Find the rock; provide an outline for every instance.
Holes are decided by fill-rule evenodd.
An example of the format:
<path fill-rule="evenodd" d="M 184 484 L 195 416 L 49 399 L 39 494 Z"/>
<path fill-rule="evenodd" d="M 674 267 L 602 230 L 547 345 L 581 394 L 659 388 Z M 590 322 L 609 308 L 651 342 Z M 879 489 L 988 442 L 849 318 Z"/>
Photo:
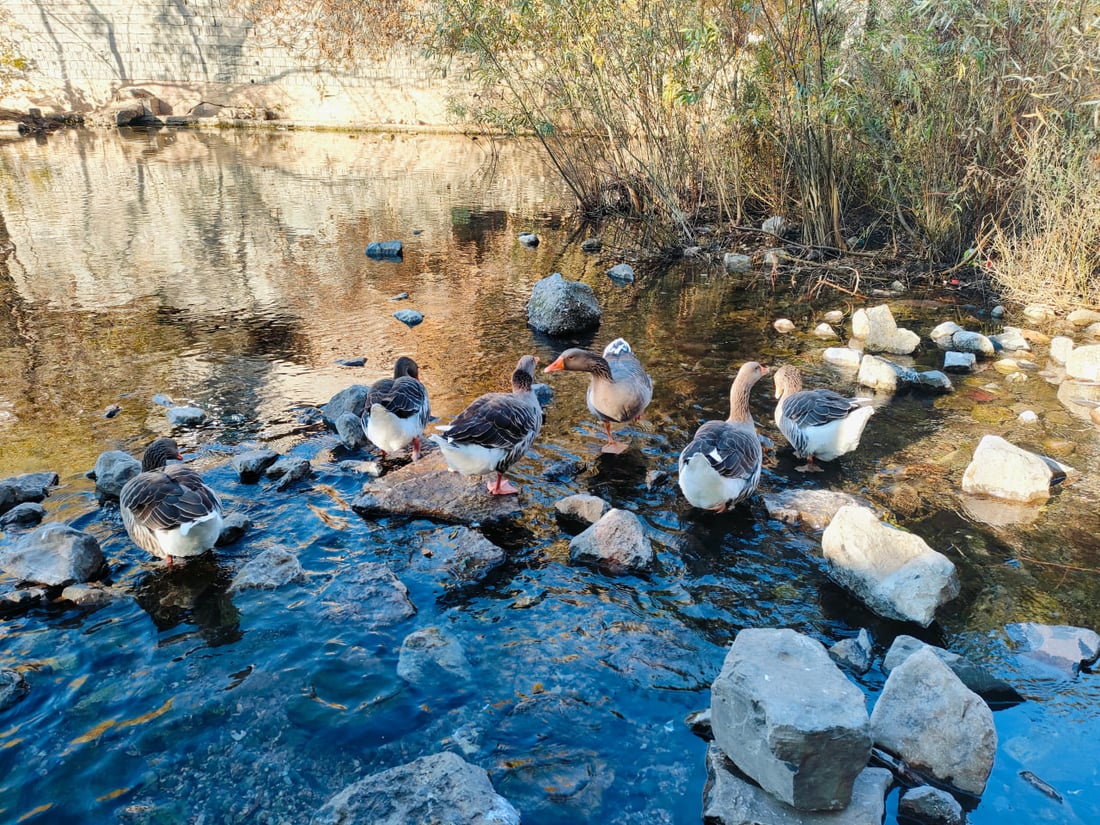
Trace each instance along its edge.
<path fill-rule="evenodd" d="M 847 667 L 853 672 L 859 675 L 866 673 L 871 668 L 873 652 L 871 638 L 866 628 L 861 628 L 857 637 L 844 638 L 827 649 L 831 657 L 839 663 Z"/>
<path fill-rule="evenodd" d="M 1065 363 L 1067 377 L 1078 380 L 1095 382 L 1100 381 L 1100 344 L 1077 346 L 1066 357 Z"/>
<path fill-rule="evenodd" d="M 275 589 L 304 579 L 304 571 L 296 554 L 285 547 L 275 546 L 264 551 L 246 563 L 236 574 L 229 588 L 230 593 L 251 589 Z"/>
<path fill-rule="evenodd" d="M 494 791 L 485 770 L 467 762 L 453 752 L 441 752 L 370 776 L 351 785 L 331 798 L 312 816 L 311 825 L 343 825 L 347 823 L 369 823 L 373 825 L 410 825 L 434 823 L 460 825 L 520 825 L 520 815 L 510 803 Z"/>
<path fill-rule="evenodd" d="M 486 490 L 484 480 L 477 476 L 469 477 L 450 472 L 442 455 L 437 452 L 433 452 L 366 485 L 352 504 L 352 509 L 364 517 L 389 516 L 402 516 L 460 523 L 482 523 L 515 517 L 520 513 L 520 496 L 492 496 Z"/>
<path fill-rule="evenodd" d="M 61 599 L 69 601 L 82 608 L 97 609 L 113 602 L 118 598 L 118 594 L 106 587 L 98 583 L 81 583 L 66 586 L 61 592 Z"/>
<path fill-rule="evenodd" d="M 409 309 L 402 309 L 393 313 L 393 317 L 411 328 L 423 322 L 424 318 L 423 314 L 417 310 Z"/>
<path fill-rule="evenodd" d="M 955 332 L 962 332 L 962 328 L 956 322 L 948 321 L 940 324 L 931 331 L 930 337 L 939 349 L 944 350 L 950 350 Z"/>
<path fill-rule="evenodd" d="M 1001 333 L 989 336 L 994 345 L 1006 351 L 1030 351 L 1031 347 L 1019 328 L 1006 326 Z"/>
<path fill-rule="evenodd" d="M 265 471 L 280 458 L 280 454 L 270 449 L 257 449 L 235 454 L 232 458 L 231 462 L 233 469 L 237 472 L 242 483 L 254 483 L 258 481 Z"/>
<path fill-rule="evenodd" d="M 1077 674 L 1082 666 L 1088 666 L 1094 663 L 1100 655 L 1100 637 L 1094 630 L 1062 625 L 1052 626 L 1031 622 L 1006 625 L 1005 630 L 1016 651 L 1023 656 L 1071 675 Z"/>
<path fill-rule="evenodd" d="M 321 410 L 322 420 L 328 429 L 335 431 L 337 419 L 344 413 L 350 413 L 361 418 L 364 412 L 365 401 L 370 389 L 369 385 L 355 384 L 337 392 Z"/>
<path fill-rule="evenodd" d="M 559 272 L 535 283 L 527 307 L 529 324 L 536 330 L 557 336 L 594 329 L 600 325 L 601 313 L 594 291 L 585 283 L 574 281 L 566 281 Z"/>
<path fill-rule="evenodd" d="M 480 581 L 507 558 L 505 552 L 477 531 L 464 526 L 437 529 L 422 536 L 420 544 L 420 552 L 415 567 L 443 573 L 443 585 L 463 585 Z"/>
<path fill-rule="evenodd" d="M 59 586 L 73 582 L 86 582 L 100 578 L 107 573 L 107 565 L 97 540 L 91 535 L 62 524 L 49 524 L 22 536 L 14 544 L 0 548 L 0 569 L 18 579 L 48 586 Z"/>
<path fill-rule="evenodd" d="M 602 241 L 598 238 L 588 238 L 581 242 L 581 251 L 592 253 L 601 251 L 602 245 Z"/>
<path fill-rule="evenodd" d="M 532 390 L 535 394 L 541 406 L 546 407 L 552 403 L 554 394 L 552 387 L 544 383 L 536 383 L 532 385 Z"/>
<path fill-rule="evenodd" d="M 920 344 L 920 336 L 911 331 L 898 327 L 887 304 L 883 304 L 869 309 L 861 308 L 854 313 L 852 319 L 852 336 L 863 341 L 865 352 L 905 355 L 912 353 Z"/>
<path fill-rule="evenodd" d="M 48 594 L 44 587 L 14 587 L 9 583 L 0 588 L 0 618 L 21 613 L 32 607 L 37 606 L 45 600 Z"/>
<path fill-rule="evenodd" d="M 917 383 L 918 377 L 915 370 L 898 364 L 892 361 L 872 355 L 864 355 L 861 360 L 857 380 L 860 385 L 887 392 L 894 392 L 898 390 Z"/>
<path fill-rule="evenodd" d="M 625 263 L 620 263 L 606 271 L 607 276 L 613 280 L 623 282 L 632 282 L 636 279 L 633 267 Z"/>
<path fill-rule="evenodd" d="M 837 338 L 838 336 L 835 330 L 827 323 L 822 323 L 813 329 L 813 335 L 819 339 L 826 340 Z"/>
<path fill-rule="evenodd" d="M 890 673 L 871 716 L 871 728 L 875 744 L 903 759 L 913 768 L 975 795 L 983 793 L 996 754 L 997 736 L 991 711 L 978 695 L 968 689 L 930 649 L 919 649 Z"/>
<path fill-rule="evenodd" d="M 829 567 L 830 576 L 881 616 L 904 621 L 913 621 L 926 627 L 933 621 L 936 608 L 958 595 L 960 586 L 954 564 L 943 555 L 933 550 L 918 536 L 903 531 L 880 521 L 872 510 L 856 506 L 845 506 L 840 509 L 822 535 L 822 548 Z"/>
<path fill-rule="evenodd" d="M 845 316 L 843 311 L 839 310 L 830 310 L 823 315 L 823 320 L 831 324 L 839 324 L 843 322 Z"/>
<path fill-rule="evenodd" d="M 1070 338 L 1063 336 L 1056 336 L 1050 341 L 1049 354 L 1051 359 L 1057 364 L 1065 364 L 1074 348 L 1074 341 Z"/>
<path fill-rule="evenodd" d="M 343 413 L 336 419 L 336 430 L 342 444 L 349 450 L 358 450 L 368 446 L 370 442 L 365 431 L 362 418 L 351 413 Z"/>
<path fill-rule="evenodd" d="M 726 273 L 737 273 L 750 271 L 752 267 L 751 257 L 743 254 L 729 252 L 724 254 L 723 259 L 723 267 Z"/>
<path fill-rule="evenodd" d="M 1049 344 L 1051 337 L 1039 331 L 1028 329 L 1024 329 L 1020 332 L 1028 342 L 1035 344 Z"/>
<path fill-rule="evenodd" d="M 997 305 L 992 308 L 990 312 L 991 317 L 995 319 L 999 319 L 1004 317 L 1006 313 L 1005 307 L 1001 305 Z"/>
<path fill-rule="evenodd" d="M 126 452 L 115 450 L 100 453 L 92 472 L 95 479 L 95 493 L 98 501 L 118 500 L 122 488 L 127 481 L 141 472 L 141 463 Z"/>
<path fill-rule="evenodd" d="M 170 407 L 166 412 L 169 423 L 174 427 L 197 427 L 206 421 L 206 413 L 197 407 L 187 406 Z"/>
<path fill-rule="evenodd" d="M 691 713 L 683 720 L 693 734 L 706 741 L 711 741 L 713 738 L 711 709 L 709 708 Z M 721 755 L 726 758 L 724 754 Z"/>
<path fill-rule="evenodd" d="M 891 772 L 881 768 L 867 768 L 860 772 L 853 784 L 850 804 L 845 809 L 837 811 L 807 812 L 791 808 L 738 774 L 734 765 L 716 744 L 711 744 L 707 752 L 707 778 L 704 790 L 703 822 L 707 825 L 880 825 L 885 815 L 885 798 L 893 779 Z"/>
<path fill-rule="evenodd" d="M 403 291 L 393 296 L 388 300 L 392 301 L 400 301 L 409 299 L 409 293 Z"/>
<path fill-rule="evenodd" d="M 222 529 L 216 542 L 216 546 L 221 547 L 230 545 L 240 540 L 243 536 L 252 526 L 251 520 L 243 514 L 238 512 L 232 512 L 224 515 Z"/>
<path fill-rule="evenodd" d="M 899 815 L 911 818 L 927 825 L 963 825 L 965 820 L 962 806 L 951 794 L 946 791 L 926 785 L 906 790 L 902 795 L 899 802 Z"/>
<path fill-rule="evenodd" d="M 1084 335 L 1091 338 L 1100 338 L 1100 323 L 1093 323 L 1086 327 L 1083 332 Z"/>
<path fill-rule="evenodd" d="M 540 239 L 538 235 L 534 233 L 525 232 L 518 235 L 518 239 L 521 244 L 528 247 L 535 247 L 539 245 Z"/>
<path fill-rule="evenodd" d="M 437 627 L 429 627 L 414 632 L 405 637 L 401 647 L 397 669 L 398 677 L 422 689 L 437 689 L 445 685 L 449 691 L 455 689 L 456 683 L 468 683 L 472 677 L 472 669 L 460 641 L 453 635 Z"/>
<path fill-rule="evenodd" d="M 343 460 L 337 465 L 341 471 L 369 476 L 371 478 L 377 478 L 383 474 L 383 469 L 381 463 L 375 460 Z"/>
<path fill-rule="evenodd" d="M 627 510 L 611 509 L 596 522 L 570 541 L 570 559 L 574 562 L 588 562 L 606 566 L 615 571 L 632 572 L 645 570 L 652 566 L 655 558 L 653 548 L 641 522 L 633 512 Z"/>
<path fill-rule="evenodd" d="M 10 509 L 0 517 L 0 528 L 7 529 L 32 527 L 40 523 L 46 514 L 45 508 L 37 502 L 23 502 Z"/>
<path fill-rule="evenodd" d="M 814 530 L 822 530 L 828 525 L 841 507 L 849 505 L 871 507 L 870 501 L 849 493 L 831 490 L 808 488 L 786 488 L 777 492 L 770 492 L 763 495 L 763 501 L 770 517 L 791 525 L 804 524 Z"/>
<path fill-rule="evenodd" d="M 5 513 L 16 505 L 14 489 L 4 483 L 0 483 L 0 513 Z"/>
<path fill-rule="evenodd" d="M 601 517 L 609 511 L 610 505 L 603 499 L 597 496 L 585 494 L 575 494 L 562 499 L 555 503 L 555 508 L 558 514 L 564 518 L 589 524 L 594 524 L 599 521 Z"/>
<path fill-rule="evenodd" d="M 1100 322 L 1100 313 L 1093 310 L 1085 309 L 1077 309 L 1067 313 L 1066 320 L 1076 328 L 1082 328 L 1094 323 Z"/>
<path fill-rule="evenodd" d="M 789 224 L 782 216 L 771 216 L 762 223 L 761 228 L 763 231 L 771 233 L 778 236 L 782 235 Z"/>
<path fill-rule="evenodd" d="M 558 482 L 564 482 L 573 480 L 584 471 L 585 467 L 584 463 L 574 459 L 562 459 L 552 463 L 544 470 L 543 477 L 549 481 Z"/>
<path fill-rule="evenodd" d="M 22 674 L 17 671 L 3 668 L 0 672 L 0 713 L 6 710 L 25 697 L 29 690 L 28 686 Z"/>
<path fill-rule="evenodd" d="M 845 347 L 831 347 L 825 349 L 822 354 L 823 359 L 828 363 L 844 369 L 859 370 L 863 356 L 863 352 Z"/>
<path fill-rule="evenodd" d="M 781 318 L 776 320 L 773 324 L 774 329 L 781 334 L 786 334 L 794 331 L 796 327 L 794 323 L 788 319 L 785 318 Z"/>
<path fill-rule="evenodd" d="M 839 810 L 849 806 L 854 781 L 869 760 L 871 743 L 864 694 L 840 672 L 820 643 L 790 629 L 750 629 L 739 631 L 711 688 L 712 727 L 716 743 L 741 771 L 778 799 L 801 810 Z"/>
<path fill-rule="evenodd" d="M 1052 321 L 1056 317 L 1056 313 L 1053 307 L 1043 304 L 1031 304 L 1024 307 L 1022 313 L 1025 318 L 1034 323 L 1042 323 Z"/>
<path fill-rule="evenodd" d="M 960 352 L 968 352 L 980 356 L 991 356 L 995 354 L 996 348 L 992 341 L 986 336 L 980 333 L 966 330 L 959 330 L 954 333 L 947 348 Z"/>
<path fill-rule="evenodd" d="M 365 254 L 373 259 L 401 259 L 403 255 L 403 243 L 399 240 L 391 240 L 393 241 L 373 242 L 366 247 Z"/>
<path fill-rule="evenodd" d="M 49 494 L 50 487 L 56 487 L 60 480 L 58 474 L 53 472 L 41 472 L 37 473 L 29 473 L 7 478 L 0 482 L 0 514 L 8 509 L 22 503 L 37 503 L 43 501 Z"/>
<path fill-rule="evenodd" d="M 986 435 L 981 440 L 962 478 L 962 489 L 966 494 L 985 496 L 1023 503 L 1043 503 L 1049 498 L 1051 485 L 1056 477 L 1072 478 L 1078 475 L 1075 470 L 1049 458 L 1031 453 L 995 435 Z"/>
<path fill-rule="evenodd" d="M 952 351 L 947 351 L 944 355 L 944 363 L 943 368 L 945 372 L 964 373 L 970 373 L 974 371 L 976 364 L 976 355 L 972 353 L 967 353 Z"/>
<path fill-rule="evenodd" d="M 1011 685 L 960 655 L 936 646 L 929 645 L 911 636 L 899 635 L 895 639 L 883 660 L 882 667 L 883 672 L 888 675 L 914 653 L 918 650 L 926 648 L 932 651 L 960 680 L 969 689 L 983 697 L 989 705 L 998 707 L 1016 704 L 1023 701 L 1023 697 Z"/>
<path fill-rule="evenodd" d="M 312 476 L 312 465 L 308 459 L 295 456 L 282 456 L 266 469 L 265 473 L 269 478 L 278 479 L 276 490 L 285 491 L 298 481 Z"/>
<path fill-rule="evenodd" d="M 364 367 L 366 361 L 365 357 L 350 357 L 348 358 L 342 358 L 336 359 L 335 363 L 339 366 L 352 367 Z"/>
<path fill-rule="evenodd" d="M 1031 410 L 1023 410 L 1016 419 L 1021 423 L 1026 424 L 1031 424 L 1038 423 L 1039 419 L 1038 414 Z"/>
<path fill-rule="evenodd" d="M 1009 375 L 1009 374 L 1020 371 L 1020 366 L 1016 360 L 1009 358 L 1003 358 L 993 363 L 994 370 L 1004 375 Z"/>
<path fill-rule="evenodd" d="M 387 566 L 373 562 L 363 562 L 348 568 L 342 567 L 325 586 L 322 592 L 323 614 L 327 620 L 343 620 L 357 625 L 361 624 L 371 630 L 396 624 L 415 615 L 416 610 L 408 597 L 407 588 Z"/>
<path fill-rule="evenodd" d="M 916 374 L 917 384 L 920 388 L 936 392 L 940 392 L 944 393 L 953 392 L 954 388 L 950 379 L 945 373 L 937 370 L 921 371 Z"/>
<path fill-rule="evenodd" d="M 157 393 L 153 395 L 151 400 L 153 404 L 169 408 L 175 405 L 170 397 L 163 393 Z"/>
<path fill-rule="evenodd" d="M 765 265 L 770 266 L 774 268 L 787 259 L 787 254 L 785 248 L 771 248 L 764 251 L 762 256 L 762 260 Z"/>

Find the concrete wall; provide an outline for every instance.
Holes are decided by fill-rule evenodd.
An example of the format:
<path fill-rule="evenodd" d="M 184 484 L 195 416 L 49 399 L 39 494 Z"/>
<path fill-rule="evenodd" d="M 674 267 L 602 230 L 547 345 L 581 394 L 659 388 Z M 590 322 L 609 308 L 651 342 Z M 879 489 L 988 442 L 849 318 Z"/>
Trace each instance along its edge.
<path fill-rule="evenodd" d="M 447 112 L 447 95 L 457 88 L 455 79 L 444 79 L 416 55 L 397 51 L 354 72 L 324 71 L 304 64 L 275 43 L 262 41 L 247 21 L 230 11 L 230 0 L 0 0 L 0 9 L 12 20 L 12 41 L 20 54 L 34 62 L 31 72 L 0 103 L 0 107 L 24 110 L 36 105 L 45 112 L 75 111 L 87 112 L 133 97 L 133 90 L 142 89 L 167 103 L 168 110 L 157 114 L 187 115 L 202 102 L 216 107 L 269 109 L 280 118 L 306 124 L 444 126 L 453 122 Z"/>

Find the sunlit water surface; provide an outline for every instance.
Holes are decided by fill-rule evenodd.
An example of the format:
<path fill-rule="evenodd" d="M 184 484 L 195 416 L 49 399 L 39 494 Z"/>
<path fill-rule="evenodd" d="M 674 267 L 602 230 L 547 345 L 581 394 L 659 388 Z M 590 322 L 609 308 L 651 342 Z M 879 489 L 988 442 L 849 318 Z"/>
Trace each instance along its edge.
<path fill-rule="evenodd" d="M 1028 701 L 997 713 L 997 763 L 971 823 L 1100 821 L 1097 677 L 1055 678 L 1032 670 L 1008 649 L 1002 627 L 1023 619 L 1098 627 L 1096 430 L 1041 377 L 1011 387 L 992 371 L 958 381 L 954 396 L 882 398 L 859 451 L 819 476 L 804 478 L 787 452 L 763 475 L 762 491 L 815 486 L 863 492 L 957 563 L 964 590 L 928 631 L 876 619 L 828 581 L 816 537 L 769 520 L 760 501 L 721 518 L 694 513 L 676 493 L 675 457 L 702 419 L 726 416 L 730 376 L 745 359 L 798 363 L 811 383 L 855 392 L 853 379 L 821 364 L 822 343 L 806 334 L 779 336 L 770 323 L 783 314 L 808 331 L 830 307 L 850 310 L 839 291 L 812 305 L 772 295 L 767 277 L 733 280 L 703 260 L 640 270 L 636 284 L 618 286 L 603 275 L 615 257 L 616 231 L 605 227 L 605 258 L 583 254 L 564 191 L 529 147 L 456 137 L 278 133 L 67 133 L 0 145 L 0 213 L 14 249 L 0 269 L 0 477 L 38 470 L 59 471 L 62 485 L 47 498 L 48 520 L 68 522 L 97 536 L 123 598 L 90 613 L 56 602 L 3 620 L 0 666 L 24 672 L 30 694 L 0 717 L 0 819 L 5 821 L 302 822 L 331 795 L 362 776 L 447 748 L 482 766 L 529 823 L 699 823 L 706 747 L 682 721 L 705 706 L 729 643 L 741 627 L 792 627 L 830 644 L 868 626 L 875 639 L 876 667 L 858 680 L 872 704 L 885 679 L 877 664 L 897 633 L 909 633 L 968 655 L 1016 685 Z M 600 430 L 583 406 L 583 376 L 560 374 L 542 437 L 513 475 L 522 488 L 523 518 L 483 531 L 508 552 L 508 562 L 479 586 L 455 591 L 422 562 L 421 537 L 439 525 L 365 520 L 349 509 L 364 479 L 337 466 L 347 455 L 312 412 L 340 388 L 384 376 L 400 353 L 418 360 L 437 415 L 446 420 L 480 392 L 503 388 L 517 356 L 533 351 L 546 362 L 570 342 L 601 345 L 621 334 L 631 342 L 655 378 L 655 398 L 626 455 L 600 456 Z M 254 520 L 244 540 L 207 558 L 169 569 L 128 542 L 115 506 L 98 506 L 85 473 L 104 449 L 133 451 L 169 429 L 155 393 L 205 408 L 210 425 L 175 435 L 227 505 Z M 976 441 L 993 431 L 1036 449 L 1059 441 L 1086 478 L 1057 495 L 1032 524 L 995 530 L 972 520 L 953 493 Z M 573 492 L 593 492 L 641 516 L 655 542 L 660 566 L 651 575 L 614 577 L 568 563 L 568 535 L 553 516 L 553 502 Z M 533 283 L 556 270 L 593 286 L 604 310 L 603 326 L 595 337 L 555 342 L 526 327 L 525 303 Z M 407 586 L 417 614 L 379 631 L 331 609 L 326 597 L 344 571 L 366 560 L 387 563 Z M 434 625 L 460 638 L 474 671 L 470 684 L 412 688 L 396 675 L 397 654 L 407 633 Z M 226 461 L 233 450 L 264 444 L 312 458 L 316 477 L 290 490 L 240 483 Z M 235 570 L 275 544 L 294 549 L 308 574 L 303 583 L 272 591 L 227 592 Z M 922 332 L 948 317 L 994 332 L 998 328 L 957 305 L 894 300 L 900 321 Z M 752 396 L 758 427 L 777 441 L 768 380 Z M 404 240 L 402 262 L 374 261 L 363 255 L 369 241 Z M 1026 769 L 1053 785 L 1065 799 L 1057 803 L 1020 777 Z M 546 480 L 546 468 L 564 460 L 578 463 L 574 479 Z M 410 330 L 391 315 L 403 306 L 423 311 L 426 321 Z M 1030 430 L 1013 419 L 1026 406 L 1043 418 Z M 516 243 L 521 231 L 539 232 L 537 249 Z M 337 366 L 336 358 L 366 357 L 362 370 Z M 886 820 L 896 821 L 897 789 Z M 916 361 L 937 366 L 935 351 Z"/>

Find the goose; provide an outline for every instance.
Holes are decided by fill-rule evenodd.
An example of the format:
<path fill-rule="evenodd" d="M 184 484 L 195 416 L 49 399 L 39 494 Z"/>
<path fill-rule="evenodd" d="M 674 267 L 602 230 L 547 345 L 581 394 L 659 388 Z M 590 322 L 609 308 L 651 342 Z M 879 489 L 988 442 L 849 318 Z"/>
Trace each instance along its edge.
<path fill-rule="evenodd" d="M 849 398 L 829 389 L 803 390 L 800 373 L 794 366 L 786 365 L 776 370 L 774 377 L 776 404 L 774 415 L 776 425 L 793 448 L 797 457 L 806 459 L 806 464 L 795 468 L 801 472 L 820 472 L 824 469 L 814 463 L 814 459 L 829 461 L 857 449 L 866 424 L 875 411 L 870 398 Z"/>
<path fill-rule="evenodd" d="M 519 489 L 503 478 L 503 474 L 527 451 L 539 433 L 543 422 L 542 409 L 532 388 L 538 357 L 527 355 L 520 358 L 511 378 L 512 393 L 486 393 L 469 404 L 449 425 L 438 427 L 442 434 L 433 435 L 429 438 L 439 446 L 449 467 L 464 475 L 478 475 L 495 472 L 496 479 L 487 483 L 488 492 L 495 495 L 516 494 Z"/>
<path fill-rule="evenodd" d="M 678 483 L 687 501 L 695 507 L 721 512 L 752 495 L 758 485 L 762 468 L 762 450 L 749 407 L 749 397 L 752 388 L 769 369 L 751 360 L 742 366 L 730 388 L 730 414 L 726 421 L 707 421 L 698 428 L 692 440 L 680 454 L 678 465 Z"/>
<path fill-rule="evenodd" d="M 652 399 L 653 383 L 627 341 L 618 337 L 606 346 L 601 355 L 585 349 L 573 348 L 565 350 L 543 371 L 548 373 L 562 370 L 588 372 L 590 376 L 586 397 L 588 409 L 603 422 L 608 442 L 601 450 L 606 453 L 622 453 L 630 445 L 615 440 L 611 430 L 611 423 L 623 423 L 639 419 Z"/>
<path fill-rule="evenodd" d="M 149 445 L 143 456 L 141 472 L 126 482 L 120 493 L 120 511 L 125 528 L 132 541 L 158 558 L 172 562 L 173 558 L 185 558 L 200 555 L 213 547 L 223 529 L 222 505 L 216 493 L 206 486 L 195 471 L 182 464 L 168 465 L 168 460 L 182 459 L 176 442 L 170 438 L 158 438 Z"/>
<path fill-rule="evenodd" d="M 420 438 L 431 415 L 427 389 L 418 379 L 418 364 L 410 357 L 402 356 L 395 362 L 393 379 L 380 379 L 371 386 L 365 401 L 366 434 L 368 439 L 385 454 L 397 452 L 412 442 L 412 461 L 419 460 L 421 445 Z"/>

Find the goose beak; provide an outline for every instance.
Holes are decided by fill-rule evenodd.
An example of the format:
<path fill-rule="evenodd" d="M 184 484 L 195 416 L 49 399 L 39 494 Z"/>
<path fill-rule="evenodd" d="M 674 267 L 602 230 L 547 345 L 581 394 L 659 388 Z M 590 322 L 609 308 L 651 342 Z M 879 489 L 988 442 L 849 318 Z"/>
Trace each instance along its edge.
<path fill-rule="evenodd" d="M 765 375 L 769 373 L 769 367 L 765 365 L 762 364 L 760 365 L 761 375 Z"/>
<path fill-rule="evenodd" d="M 547 373 L 564 370 L 563 358 L 564 357 L 560 356 L 544 369 L 544 373 Z"/>

